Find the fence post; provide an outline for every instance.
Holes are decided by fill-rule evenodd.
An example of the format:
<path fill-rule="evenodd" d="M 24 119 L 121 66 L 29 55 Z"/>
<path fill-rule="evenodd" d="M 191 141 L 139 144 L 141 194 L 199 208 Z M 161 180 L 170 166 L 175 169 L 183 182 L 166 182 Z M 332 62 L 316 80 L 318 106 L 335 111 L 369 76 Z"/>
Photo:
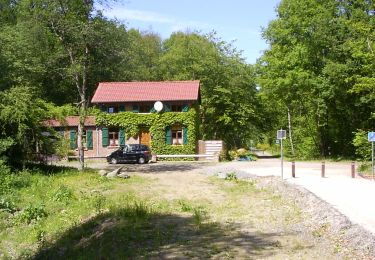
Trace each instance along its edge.
<path fill-rule="evenodd" d="M 295 178 L 295 163 L 296 162 L 292 161 L 292 177 Z"/>
<path fill-rule="evenodd" d="M 325 176 L 325 161 L 322 162 L 321 173 L 321 177 L 324 178 Z"/>
<path fill-rule="evenodd" d="M 356 162 L 352 161 L 351 166 L 351 177 L 354 178 L 355 178 L 355 163 Z"/>

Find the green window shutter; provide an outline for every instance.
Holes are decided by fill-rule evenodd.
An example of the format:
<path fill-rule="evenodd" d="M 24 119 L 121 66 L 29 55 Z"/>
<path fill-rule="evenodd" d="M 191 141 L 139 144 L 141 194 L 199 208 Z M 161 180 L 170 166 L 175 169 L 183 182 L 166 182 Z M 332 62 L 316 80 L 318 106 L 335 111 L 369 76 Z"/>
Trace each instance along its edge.
<path fill-rule="evenodd" d="M 102 128 L 102 145 L 103 147 L 107 147 L 109 144 L 109 137 L 108 128 Z"/>
<path fill-rule="evenodd" d="M 150 113 L 155 113 L 156 111 L 154 107 L 155 106 L 151 106 L 150 111 Z"/>
<path fill-rule="evenodd" d="M 139 105 L 133 105 L 133 110 L 131 110 L 135 113 L 139 113 Z"/>
<path fill-rule="evenodd" d="M 171 110 L 171 105 L 169 104 L 165 104 L 165 112 L 170 112 Z"/>
<path fill-rule="evenodd" d="M 77 141 L 76 134 L 76 130 L 70 130 L 70 148 L 72 149 L 76 149 L 77 147 Z"/>
<path fill-rule="evenodd" d="M 189 110 L 189 106 L 186 104 L 184 104 L 182 108 L 182 112 L 188 112 Z"/>
<path fill-rule="evenodd" d="M 165 132 L 166 130 L 166 144 L 172 144 L 172 132 L 171 127 L 166 127 Z"/>
<path fill-rule="evenodd" d="M 119 142 L 120 146 L 125 146 L 125 131 L 124 129 L 120 129 L 119 132 Z"/>
<path fill-rule="evenodd" d="M 183 143 L 185 146 L 188 142 L 188 128 L 187 127 L 183 127 Z"/>
<path fill-rule="evenodd" d="M 119 112 L 125 112 L 125 106 L 121 105 L 123 106 L 119 106 Z"/>
<path fill-rule="evenodd" d="M 93 131 L 91 130 L 87 130 L 86 133 L 86 145 L 87 149 L 92 150 L 93 148 Z"/>

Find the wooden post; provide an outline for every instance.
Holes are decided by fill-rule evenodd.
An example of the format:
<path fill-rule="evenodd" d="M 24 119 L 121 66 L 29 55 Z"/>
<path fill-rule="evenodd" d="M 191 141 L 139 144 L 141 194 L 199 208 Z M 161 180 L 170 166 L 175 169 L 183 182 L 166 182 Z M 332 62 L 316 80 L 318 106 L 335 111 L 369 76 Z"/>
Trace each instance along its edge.
<path fill-rule="evenodd" d="M 321 170 L 321 177 L 324 178 L 325 176 L 325 163 L 323 160 Z"/>
<path fill-rule="evenodd" d="M 354 160 L 351 164 L 351 177 L 354 178 L 355 178 L 355 164 Z"/>
<path fill-rule="evenodd" d="M 295 178 L 295 163 L 296 162 L 292 161 L 292 177 Z"/>

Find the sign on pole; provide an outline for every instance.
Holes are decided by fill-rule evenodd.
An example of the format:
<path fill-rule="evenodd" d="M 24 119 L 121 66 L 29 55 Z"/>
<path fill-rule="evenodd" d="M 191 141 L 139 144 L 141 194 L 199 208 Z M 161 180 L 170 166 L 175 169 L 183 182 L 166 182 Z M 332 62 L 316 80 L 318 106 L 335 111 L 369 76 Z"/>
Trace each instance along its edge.
<path fill-rule="evenodd" d="M 375 132 L 368 132 L 368 141 L 371 142 L 375 142 Z"/>
<path fill-rule="evenodd" d="M 371 142 L 372 156 L 372 178 L 374 181 L 374 148 L 375 136 L 375 132 L 368 132 L 368 141 Z"/>
<path fill-rule="evenodd" d="M 286 130 L 281 130 L 283 129 L 277 131 L 277 139 L 285 139 L 286 137 Z"/>
<path fill-rule="evenodd" d="M 283 180 L 283 139 L 287 138 L 286 137 L 286 130 L 283 130 L 281 129 L 277 131 L 277 139 L 280 140 L 280 144 L 281 160 L 281 177 Z"/>

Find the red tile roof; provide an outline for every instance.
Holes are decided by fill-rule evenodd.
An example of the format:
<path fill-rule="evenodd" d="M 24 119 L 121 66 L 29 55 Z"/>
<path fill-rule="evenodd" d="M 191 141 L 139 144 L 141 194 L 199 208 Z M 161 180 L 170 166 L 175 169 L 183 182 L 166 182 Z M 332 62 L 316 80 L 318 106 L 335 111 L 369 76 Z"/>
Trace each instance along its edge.
<path fill-rule="evenodd" d="M 44 124 L 47 126 L 52 127 L 71 126 L 78 126 L 79 118 L 78 116 L 69 116 L 65 118 L 65 123 L 63 120 L 62 122 L 58 120 L 52 119 L 44 121 Z M 95 126 L 95 117 L 93 116 L 87 116 L 85 122 L 85 126 Z"/>
<path fill-rule="evenodd" d="M 196 101 L 199 97 L 199 81 L 166 81 L 162 82 L 104 82 L 100 83 L 91 101 L 93 103 L 129 102 L 146 101 Z"/>

